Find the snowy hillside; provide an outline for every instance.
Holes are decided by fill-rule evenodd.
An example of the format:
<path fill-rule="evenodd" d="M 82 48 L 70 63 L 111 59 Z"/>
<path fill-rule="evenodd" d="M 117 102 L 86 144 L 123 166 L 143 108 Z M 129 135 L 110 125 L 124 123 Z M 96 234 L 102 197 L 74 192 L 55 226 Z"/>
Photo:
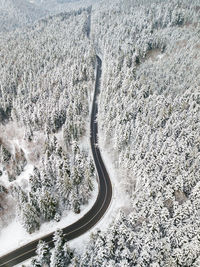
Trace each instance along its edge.
<path fill-rule="evenodd" d="M 99 2 L 99 0 L 33 0 L 35 4 L 37 4 L 40 8 L 44 8 L 46 11 L 47 9 L 50 14 L 56 14 L 60 12 L 73 10 L 81 8 L 87 7 L 97 2 Z"/>
<path fill-rule="evenodd" d="M 5 32 L 13 30 L 21 27 L 27 25 L 31 25 L 39 19 L 53 15 L 58 14 L 65 11 L 69 12 L 69 11 L 85 7 L 87 7 L 91 4 L 100 1 L 98 0 L 0 0 L 0 32 Z"/>
<path fill-rule="evenodd" d="M 47 14 L 44 9 L 42 9 L 34 5 L 26 0 L 0 0 L 0 32 L 5 32 L 9 30 L 16 29 L 14 28 L 20 27 L 26 24 L 30 24 Z"/>

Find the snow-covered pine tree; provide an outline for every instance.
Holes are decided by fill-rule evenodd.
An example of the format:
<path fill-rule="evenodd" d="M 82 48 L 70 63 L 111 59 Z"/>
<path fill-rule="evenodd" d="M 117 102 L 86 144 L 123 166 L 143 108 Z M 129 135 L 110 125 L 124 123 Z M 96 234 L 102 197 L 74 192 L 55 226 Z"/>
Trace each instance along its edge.
<path fill-rule="evenodd" d="M 64 237 L 63 231 L 61 230 L 57 230 L 54 234 L 54 248 L 51 259 L 51 263 L 50 266 L 53 267 L 64 267 L 69 265 L 73 257 L 73 253 L 71 249 L 68 246 Z"/>
<path fill-rule="evenodd" d="M 44 241 L 40 240 L 38 243 L 36 251 L 36 255 L 37 255 L 31 262 L 31 267 L 49 267 L 50 265 L 51 254 L 49 246 Z"/>

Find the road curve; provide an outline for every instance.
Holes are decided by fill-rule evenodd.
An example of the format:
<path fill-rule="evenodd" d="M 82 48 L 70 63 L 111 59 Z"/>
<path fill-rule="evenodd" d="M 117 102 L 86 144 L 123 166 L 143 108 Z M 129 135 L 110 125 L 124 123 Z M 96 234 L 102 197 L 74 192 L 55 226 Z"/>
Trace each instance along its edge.
<path fill-rule="evenodd" d="M 102 69 L 102 63 L 101 59 L 97 55 L 97 65 L 96 76 L 95 89 L 92 108 L 91 115 L 90 129 L 91 133 L 90 140 L 93 157 L 98 175 L 99 192 L 96 201 L 91 209 L 80 219 L 74 223 L 62 229 L 67 240 L 71 240 L 83 234 L 93 227 L 102 217 L 106 211 L 110 203 L 112 196 L 112 187 L 110 179 L 107 171 L 102 159 L 100 151 L 97 145 L 98 141 L 97 134 L 98 136 L 98 127 L 97 123 L 96 118 L 98 112 L 97 97 L 100 87 L 100 81 Z M 33 241 L 5 255 L 0 258 L 0 266 L 7 267 L 13 266 L 22 262 L 34 256 L 38 241 L 42 239 L 48 243 L 50 247 L 53 247 L 53 232 L 39 239 Z M 14 239 L 14 232 L 13 237 Z"/>

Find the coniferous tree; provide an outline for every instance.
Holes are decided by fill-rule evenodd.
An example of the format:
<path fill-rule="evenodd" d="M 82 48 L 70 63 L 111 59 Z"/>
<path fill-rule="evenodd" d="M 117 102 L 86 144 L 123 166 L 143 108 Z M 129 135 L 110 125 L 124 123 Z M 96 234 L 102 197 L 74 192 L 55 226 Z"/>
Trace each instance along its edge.
<path fill-rule="evenodd" d="M 63 234 L 62 230 L 57 230 L 54 235 L 54 242 L 55 248 L 53 252 L 51 260 L 51 265 L 49 266 L 56 267 L 61 267 L 68 266 L 73 256 L 73 252 L 71 251 L 67 245 L 66 241 Z"/>
<path fill-rule="evenodd" d="M 44 241 L 40 240 L 37 246 L 36 253 L 37 256 L 32 260 L 31 265 L 33 267 L 46 267 L 50 266 L 50 262 L 51 256 L 50 248 L 49 247 Z"/>

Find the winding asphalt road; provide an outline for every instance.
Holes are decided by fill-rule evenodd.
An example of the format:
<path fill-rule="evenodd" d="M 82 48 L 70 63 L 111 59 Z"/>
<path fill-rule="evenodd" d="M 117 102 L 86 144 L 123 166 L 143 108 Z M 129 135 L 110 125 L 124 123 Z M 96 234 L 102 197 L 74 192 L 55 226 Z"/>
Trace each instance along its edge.
<path fill-rule="evenodd" d="M 76 222 L 64 228 L 63 231 L 67 240 L 71 240 L 83 234 L 93 227 L 102 217 L 106 211 L 110 203 L 112 196 L 112 188 L 109 176 L 106 169 L 102 159 L 100 151 L 97 145 L 98 141 L 97 137 L 98 133 L 98 127 L 97 123 L 96 118 L 98 112 L 97 97 L 100 87 L 100 81 L 102 69 L 102 63 L 101 59 L 97 55 L 97 66 L 96 75 L 95 90 L 94 94 L 92 110 L 91 115 L 91 125 L 90 123 L 91 131 L 90 141 L 91 143 L 91 147 L 95 164 L 98 175 L 99 192 L 96 201 L 91 209 L 80 219 Z M 33 241 L 15 250 L 0 258 L 0 266 L 7 267 L 13 266 L 22 262 L 34 256 L 38 241 L 41 239 L 47 242 L 51 248 L 53 246 L 53 232 L 39 239 Z M 15 237 L 13 232 L 13 234 L 13 240 Z M 4 244 L 0 244 L 1 247 Z"/>

